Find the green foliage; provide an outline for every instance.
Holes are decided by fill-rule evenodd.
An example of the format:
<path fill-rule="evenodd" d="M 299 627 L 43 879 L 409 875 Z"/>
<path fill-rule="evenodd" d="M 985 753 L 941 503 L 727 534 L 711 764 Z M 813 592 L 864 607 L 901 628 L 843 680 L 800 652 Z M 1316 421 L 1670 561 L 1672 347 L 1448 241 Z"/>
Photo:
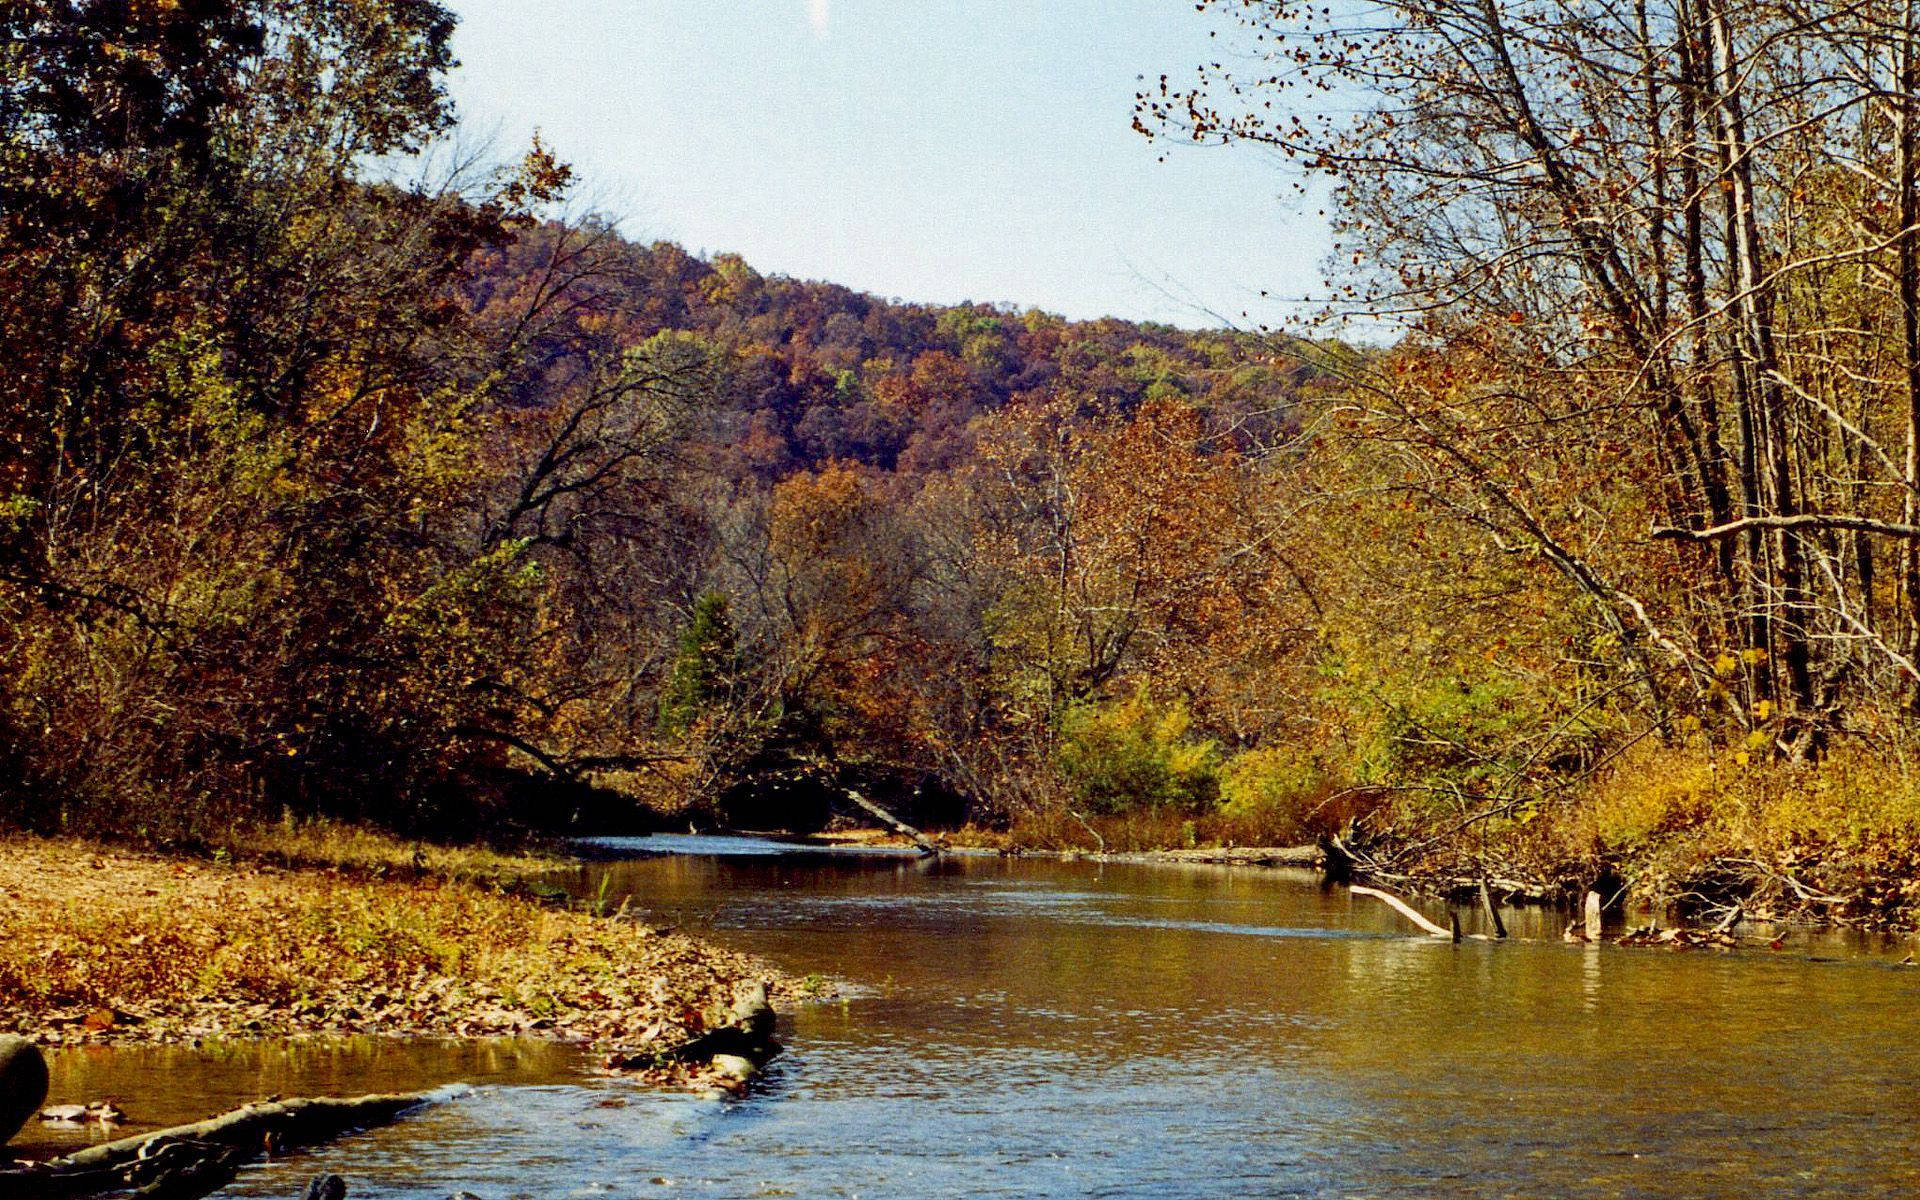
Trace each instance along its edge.
<path fill-rule="evenodd" d="M 1380 694 L 1381 718 L 1365 764 L 1373 778 L 1400 780 L 1452 780 L 1458 782 L 1480 782 L 1495 777 L 1503 768 L 1502 751 L 1522 736 L 1536 731 L 1543 716 L 1536 700 L 1527 696 L 1513 680 L 1455 678 L 1430 682 L 1395 680 Z"/>
<path fill-rule="evenodd" d="M 1074 801 L 1093 813 L 1114 814 L 1137 808 L 1161 809 L 1192 814 L 1205 811 L 1219 799 L 1219 750 L 1213 741 L 1192 737 L 1192 719 L 1184 703 L 1156 704 L 1142 687 L 1123 700 L 1106 704 L 1085 703 L 1069 709 L 1061 721 L 1057 763 Z"/>
<path fill-rule="evenodd" d="M 517 217 L 502 205 L 364 179 L 365 162 L 423 149 L 452 122 L 444 87 L 453 17 L 431 0 L 228 0 L 132 7 L 22 1 L 0 11 L 0 242 L 0 728 L 23 730 L 0 822 L 186 839 L 240 816 L 280 806 L 415 820 L 472 819 L 470 788 L 484 763 L 461 731 L 495 719 L 524 676 L 541 577 L 523 539 L 474 544 L 468 512 L 489 440 L 480 336 L 451 295 L 481 248 L 504 244 Z M 550 161 L 514 178 L 508 190 L 531 204 L 549 198 L 565 173 Z"/>
<path fill-rule="evenodd" d="M 450 128 L 451 10 L 431 0 L 227 0 L 126 6 L 22 0 L 0 13 L 0 384 L 0 822 L 170 840 L 273 813 L 468 829 L 528 805 L 525 773 L 709 797 L 813 757 L 843 756 L 990 803 L 1051 789 L 1057 766 L 1090 807 L 1200 814 L 1219 794 L 1217 750 L 1265 665 L 1225 669 L 1214 638 L 1245 619 L 1271 582 L 1238 547 L 1260 547 L 1258 473 L 1237 447 L 1274 434 L 1274 350 L 1258 338 L 974 306 L 913 306 L 758 272 L 740 258 L 624 243 L 605 222 L 553 220 L 573 173 L 545 147 L 444 186 L 402 183 L 407 158 Z M 1186 703 L 1077 704 L 1142 684 Z M 1033 435 L 1003 462 L 983 449 L 1011 427 Z"/>
<path fill-rule="evenodd" d="M 679 734 L 690 730 L 712 704 L 726 695 L 740 668 L 737 638 L 730 616 L 727 596 L 711 590 L 698 597 L 692 615 L 679 636 L 676 652 L 660 697 L 659 722 L 665 732 Z"/>

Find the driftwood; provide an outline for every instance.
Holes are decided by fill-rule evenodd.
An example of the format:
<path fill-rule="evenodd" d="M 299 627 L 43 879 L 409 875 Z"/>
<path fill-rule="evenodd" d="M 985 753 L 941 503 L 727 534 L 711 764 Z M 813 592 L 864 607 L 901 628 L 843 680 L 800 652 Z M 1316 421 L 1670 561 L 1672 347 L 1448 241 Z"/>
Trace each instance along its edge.
<path fill-rule="evenodd" d="M 1239 866 L 1311 868 L 1321 865 L 1322 853 L 1316 846 L 1292 847 L 1237 847 L 1098 852 L 1078 851 L 1021 851 L 1019 855 L 1060 860 L 1124 864 L 1194 864 Z"/>
<path fill-rule="evenodd" d="M 49 1161 L 0 1168 L 0 1195 L 10 1200 L 51 1200 L 131 1192 L 144 1200 L 196 1200 L 230 1183 L 242 1164 L 260 1154 L 314 1145 L 356 1130 L 387 1124 L 432 1100 L 431 1092 L 346 1098 L 289 1099 L 255 1103 L 210 1119 L 92 1146 Z"/>
<path fill-rule="evenodd" d="M 1444 895 L 1457 903 L 1476 903 L 1482 879 L 1478 876 L 1396 873 L 1375 864 L 1357 864 L 1354 871 L 1355 876 L 1371 880 L 1420 887 Z M 1497 896 L 1514 905 L 1556 906 L 1563 900 L 1563 893 L 1550 885 L 1490 874 L 1484 880 Z"/>
<path fill-rule="evenodd" d="M 1351 883 L 1356 863 L 1354 855 L 1338 836 L 1322 833 L 1317 840 L 1315 848 L 1320 853 L 1323 889 Z"/>
<path fill-rule="evenodd" d="M 1107 850 L 1106 840 L 1082 813 L 1068 807 L 1067 812 L 1094 840 L 1097 853 L 1104 854 Z"/>
<path fill-rule="evenodd" d="M 1288 847 L 1231 847 L 1187 850 L 1183 849 L 1154 852 L 1154 857 L 1161 861 L 1225 865 L 1310 868 L 1322 864 L 1323 856 L 1319 848 L 1314 846 Z"/>
<path fill-rule="evenodd" d="M 317 1177 L 310 1182 L 303 1196 L 303 1200 L 345 1200 L 347 1193 L 345 1182 L 340 1175 L 328 1173 Z"/>
<path fill-rule="evenodd" d="M 920 831 L 902 821 L 854 788 L 842 786 L 841 790 L 857 806 L 880 821 L 895 834 L 908 838 L 914 843 L 924 857 L 935 856 L 940 853 L 940 847 L 931 841 Z"/>
<path fill-rule="evenodd" d="M 1744 917 L 1744 906 L 1736 902 L 1722 920 L 1715 925 L 1710 932 L 1717 934 L 1730 934 L 1732 930 Z"/>
<path fill-rule="evenodd" d="M 770 1059 L 780 1049 L 772 1037 L 777 1018 L 770 1004 L 764 984 L 754 983 L 743 988 L 722 1024 L 704 1032 L 671 1051 L 673 1057 L 685 1063 L 705 1063 L 720 1055 L 729 1055 L 748 1059 L 757 1065 Z"/>
<path fill-rule="evenodd" d="M 1463 940 L 1490 941 L 1499 940 L 1484 934 L 1462 934 L 1456 913 L 1449 912 L 1450 928 L 1441 926 L 1417 911 L 1399 897 L 1380 889 L 1359 885 L 1351 885 L 1348 890 L 1353 894 L 1373 897 L 1382 901 L 1407 918 L 1431 937 L 1446 939 L 1455 942 Z"/>
<path fill-rule="evenodd" d="M 1487 878 L 1482 875 L 1478 890 L 1482 906 L 1496 939 L 1505 939 L 1508 934 Z"/>
<path fill-rule="evenodd" d="M 1383 890 L 1361 885 L 1352 885 L 1349 890 L 1352 894 L 1372 897 L 1380 900 L 1407 918 L 1430 936 L 1458 940 L 1457 929 L 1442 927 L 1420 913 L 1398 897 Z"/>

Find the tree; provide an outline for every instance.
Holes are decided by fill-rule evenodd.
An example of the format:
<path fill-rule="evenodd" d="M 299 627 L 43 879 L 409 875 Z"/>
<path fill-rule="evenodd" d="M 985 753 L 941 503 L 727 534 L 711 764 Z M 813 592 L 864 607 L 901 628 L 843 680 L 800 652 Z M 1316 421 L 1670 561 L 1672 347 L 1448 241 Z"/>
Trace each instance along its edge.
<path fill-rule="evenodd" d="M 449 12 L 422 0 L 125 5 L 28 2 L 0 13 L 0 344 L 0 612 L 0 712 L 30 736 L 10 818 L 174 835 L 275 804 L 430 821 L 451 780 L 476 761 L 457 733 L 492 705 L 474 684 L 516 653 L 536 582 L 513 543 L 473 551 L 454 532 L 477 462 L 452 454 L 484 389 L 454 289 L 479 246 L 499 245 L 545 196 L 541 163 L 462 193 L 367 179 L 364 163 L 420 152 L 448 126 Z"/>
<path fill-rule="evenodd" d="M 1916 696 L 1914 476 L 1916 324 L 1912 15 L 1898 5 L 1866 5 L 1820 16 L 1768 0 L 1693 0 L 1614 7 L 1569 0 L 1544 5 L 1464 2 L 1387 5 L 1359 24 L 1336 11 L 1284 3 L 1206 4 L 1235 14 L 1265 62 L 1252 73 L 1206 67 L 1191 88 L 1162 83 L 1140 97 L 1139 124 L 1151 133 L 1269 144 L 1332 180 L 1357 303 L 1408 318 L 1411 335 L 1389 370 L 1355 379 L 1375 435 L 1418 457 L 1426 490 L 1447 510 L 1558 572 L 1612 644 L 1616 668 L 1638 678 L 1648 720 L 1668 730 L 1675 710 L 1706 717 L 1744 737 L 1762 727 L 1786 754 L 1814 752 L 1859 709 Z M 1331 92 L 1346 99 L 1313 115 L 1286 98 Z M 1727 654 L 1742 663 L 1731 694 L 1712 666 Z"/>
<path fill-rule="evenodd" d="M 737 638 L 730 619 L 728 601 L 723 593 L 708 591 L 701 596 L 681 636 L 662 691 L 659 708 L 661 724 L 669 733 L 684 733 L 694 725 L 710 707 L 727 695 L 739 670 Z"/>

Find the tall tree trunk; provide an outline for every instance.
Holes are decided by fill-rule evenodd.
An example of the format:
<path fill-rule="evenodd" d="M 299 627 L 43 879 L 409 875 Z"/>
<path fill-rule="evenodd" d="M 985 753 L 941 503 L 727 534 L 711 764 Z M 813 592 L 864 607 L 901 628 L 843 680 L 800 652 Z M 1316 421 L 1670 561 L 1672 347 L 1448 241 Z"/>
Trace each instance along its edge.
<path fill-rule="evenodd" d="M 1746 367 L 1751 426 L 1744 430 L 1753 496 L 1779 516 L 1793 516 L 1799 511 L 1792 475 L 1791 430 L 1772 323 L 1772 286 L 1767 279 L 1751 161 L 1752 148 L 1747 141 L 1734 39 L 1723 0 L 1702 0 L 1707 20 L 1727 206 L 1729 259 L 1739 329 L 1736 367 Z M 1764 549 L 1781 619 L 1770 622 L 1770 656 L 1777 657 L 1788 687 L 1784 699 L 1799 716 L 1810 717 L 1814 704 L 1811 663 L 1811 610 L 1805 591 L 1805 562 L 1796 531 L 1779 527 L 1767 535 Z"/>
<path fill-rule="evenodd" d="M 1712 381 L 1713 350 L 1705 266 L 1705 230 L 1700 113 L 1707 89 L 1691 7 L 1684 3 L 1679 6 L 1679 144 L 1685 148 L 1681 160 L 1681 215 L 1684 285 L 1689 331 L 1688 401 L 1696 413 L 1704 441 L 1703 488 L 1711 526 L 1723 525 L 1734 519 L 1730 461 L 1721 430 L 1719 402 Z M 1722 620 L 1729 645 L 1743 643 L 1741 612 L 1747 604 L 1747 583 L 1737 565 L 1738 545 L 1734 539 L 1719 539 L 1715 544 L 1715 560 L 1720 576 Z"/>
<path fill-rule="evenodd" d="M 1920 188 L 1916 184 L 1916 89 L 1920 84 L 1920 57 L 1916 57 L 1912 0 L 1906 0 L 1897 54 L 1899 83 L 1896 116 L 1896 178 L 1898 194 L 1897 291 L 1901 310 L 1906 419 L 1906 436 L 1901 522 L 1914 525 L 1920 516 L 1920 255 L 1916 254 L 1915 227 L 1920 221 Z M 1906 627 L 1905 650 L 1910 660 L 1920 649 L 1920 541 L 1906 540 L 1901 547 Z M 1920 680 L 1909 694 L 1909 703 L 1920 707 Z"/>

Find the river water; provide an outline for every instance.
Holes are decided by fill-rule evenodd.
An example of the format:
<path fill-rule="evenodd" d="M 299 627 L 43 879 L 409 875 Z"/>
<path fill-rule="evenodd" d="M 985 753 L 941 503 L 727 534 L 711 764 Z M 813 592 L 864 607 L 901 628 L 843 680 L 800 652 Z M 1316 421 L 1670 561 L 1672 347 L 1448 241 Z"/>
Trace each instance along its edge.
<path fill-rule="evenodd" d="M 468 1081 L 473 1091 L 406 1122 L 247 1173 L 232 1195 L 291 1198 L 321 1169 L 347 1175 L 355 1200 L 439 1200 L 460 1189 L 485 1197 L 1606 1197 L 1907 1196 L 1920 1193 L 1920 970 L 1894 965 L 1908 947 L 1835 938 L 1789 940 L 1781 950 L 1728 953 L 1563 945 L 1555 918 L 1519 914 L 1509 944 L 1429 942 L 1375 900 L 1322 892 L 1307 875 L 1256 869 L 777 853 L 771 843 L 654 838 L 617 845 L 684 852 L 597 865 L 577 882 L 585 894 L 627 895 L 651 923 L 678 926 L 845 984 L 846 998 L 782 1015 L 787 1052 L 741 1103 L 659 1094 L 589 1073 L 570 1051 L 526 1042 L 452 1048 L 377 1041 L 230 1048 L 217 1057 L 182 1051 L 64 1052 L 55 1059 L 56 1100 L 113 1094 L 145 1121 L 187 1120 L 263 1093 L 355 1092 Z"/>

